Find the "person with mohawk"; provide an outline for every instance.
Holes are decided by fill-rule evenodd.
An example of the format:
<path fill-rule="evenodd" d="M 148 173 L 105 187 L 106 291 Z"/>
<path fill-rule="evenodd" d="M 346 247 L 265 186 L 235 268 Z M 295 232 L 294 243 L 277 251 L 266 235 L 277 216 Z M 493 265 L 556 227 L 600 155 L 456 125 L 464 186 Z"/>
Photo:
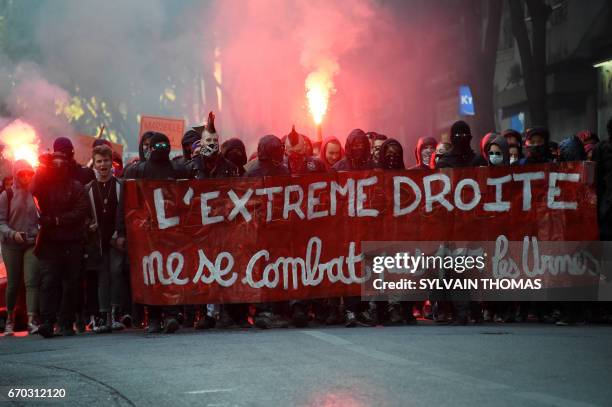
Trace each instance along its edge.
<path fill-rule="evenodd" d="M 189 167 L 193 173 L 195 179 L 216 178 L 235 177 L 240 176 L 240 170 L 234 163 L 224 158 L 220 152 L 219 143 L 219 135 L 216 130 L 214 121 L 215 117 L 214 113 L 211 111 L 208 116 L 207 124 L 193 129 L 201 129 L 201 148 L 199 154 L 193 157 Z"/>
<path fill-rule="evenodd" d="M 325 173 L 326 171 L 325 165 L 317 158 L 309 154 L 308 141 L 306 136 L 296 132 L 295 126 L 292 126 L 291 132 L 284 137 L 285 153 L 285 163 L 292 175 L 298 175 L 312 173 Z"/>

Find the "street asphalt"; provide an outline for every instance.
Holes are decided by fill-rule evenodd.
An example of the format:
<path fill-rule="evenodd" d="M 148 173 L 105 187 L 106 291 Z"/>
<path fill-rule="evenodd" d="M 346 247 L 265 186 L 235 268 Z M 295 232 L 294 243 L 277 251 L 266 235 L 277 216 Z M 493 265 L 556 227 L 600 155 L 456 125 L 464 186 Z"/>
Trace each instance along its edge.
<path fill-rule="evenodd" d="M 421 324 L 414 326 L 364 328 L 321 327 L 306 329 L 257 330 L 253 329 L 198 331 L 184 329 L 175 334 L 144 335 L 140 329 L 104 335 L 86 334 L 65 338 L 43 339 L 37 336 L 0 338 L 0 405 L 28 405 L 209 406 L 351 406 L 565 406 L 569 407 L 612 406 L 612 327 L 596 325 L 573 327 L 533 324 L 515 325 L 439 326 Z M 10 389 L 65 389 L 65 398 L 9 398 Z"/>

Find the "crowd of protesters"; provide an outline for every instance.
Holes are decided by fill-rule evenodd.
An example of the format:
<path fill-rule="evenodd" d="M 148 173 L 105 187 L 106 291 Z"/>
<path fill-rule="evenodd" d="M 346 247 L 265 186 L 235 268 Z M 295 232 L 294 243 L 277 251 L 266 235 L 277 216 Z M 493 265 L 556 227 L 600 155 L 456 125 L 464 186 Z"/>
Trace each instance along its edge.
<path fill-rule="evenodd" d="M 162 133 L 146 132 L 139 141 L 139 158 L 124 166 L 107 141 L 96 139 L 88 167 L 75 162 L 73 145 L 67 137 L 54 140 L 53 152 L 42 154 L 37 170 L 23 160 L 8 164 L 2 157 L 3 176 L 0 197 L 0 232 L 2 239 L 2 254 L 7 272 L 5 336 L 13 335 L 16 328 L 17 297 L 21 286 L 25 286 L 28 332 L 47 338 L 58 335 L 71 336 L 78 332 L 108 333 L 131 326 L 145 329 L 146 333 L 174 332 L 182 327 L 204 329 L 254 325 L 261 328 L 294 326 L 303 327 L 313 322 L 330 325 L 343 324 L 348 327 L 382 324 L 415 324 L 419 315 L 441 323 L 498 322 L 525 321 L 532 318 L 563 324 L 591 320 L 611 322 L 609 304 L 547 304 L 535 307 L 526 303 L 498 303 L 493 306 L 446 302 L 369 302 L 353 297 L 257 304 L 218 304 L 164 307 L 133 304 L 131 298 L 122 194 L 123 179 L 194 179 L 271 176 L 358 170 L 405 170 L 403 146 L 399 141 L 375 132 L 351 131 L 344 144 L 334 137 L 325 138 L 319 146 L 294 129 L 282 138 L 268 134 L 260 139 L 255 153 L 249 156 L 241 139 L 233 138 L 221 142 L 214 126 L 214 116 L 211 112 L 206 124 L 187 130 L 182 140 L 183 155 L 170 159 L 170 140 Z M 480 166 L 513 166 L 538 163 L 591 160 L 596 162 L 599 224 L 601 240 L 610 240 L 612 233 L 612 118 L 607 125 L 608 139 L 600 141 L 595 133 L 585 130 L 558 143 L 553 142 L 546 127 L 532 127 L 522 134 L 514 130 L 486 134 L 481 138 L 479 151 L 473 152 L 471 128 L 461 120 L 453 124 L 447 142 L 428 137 L 419 138 L 414 149 L 416 164 L 408 170 Z"/>

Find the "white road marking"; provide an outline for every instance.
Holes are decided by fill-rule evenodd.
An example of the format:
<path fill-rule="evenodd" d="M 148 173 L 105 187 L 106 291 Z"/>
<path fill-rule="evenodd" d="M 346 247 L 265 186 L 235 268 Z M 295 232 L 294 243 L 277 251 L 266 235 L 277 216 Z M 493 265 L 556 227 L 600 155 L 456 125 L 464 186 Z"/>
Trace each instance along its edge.
<path fill-rule="evenodd" d="M 223 388 L 219 389 L 209 389 L 197 390 L 185 392 L 187 394 L 205 394 L 212 393 L 231 392 L 235 390 L 233 388 L 221 389 Z"/>

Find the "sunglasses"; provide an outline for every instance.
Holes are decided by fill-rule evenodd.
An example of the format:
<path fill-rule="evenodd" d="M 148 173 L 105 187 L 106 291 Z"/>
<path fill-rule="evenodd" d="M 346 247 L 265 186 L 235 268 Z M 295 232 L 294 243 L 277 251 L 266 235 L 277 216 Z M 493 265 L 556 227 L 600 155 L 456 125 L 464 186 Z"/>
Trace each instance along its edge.
<path fill-rule="evenodd" d="M 489 156 L 500 156 L 503 154 L 500 152 L 496 152 L 490 151 L 489 154 Z"/>
<path fill-rule="evenodd" d="M 168 143 L 161 142 L 159 143 L 155 143 L 152 148 L 157 149 L 168 149 L 170 148 Z"/>

